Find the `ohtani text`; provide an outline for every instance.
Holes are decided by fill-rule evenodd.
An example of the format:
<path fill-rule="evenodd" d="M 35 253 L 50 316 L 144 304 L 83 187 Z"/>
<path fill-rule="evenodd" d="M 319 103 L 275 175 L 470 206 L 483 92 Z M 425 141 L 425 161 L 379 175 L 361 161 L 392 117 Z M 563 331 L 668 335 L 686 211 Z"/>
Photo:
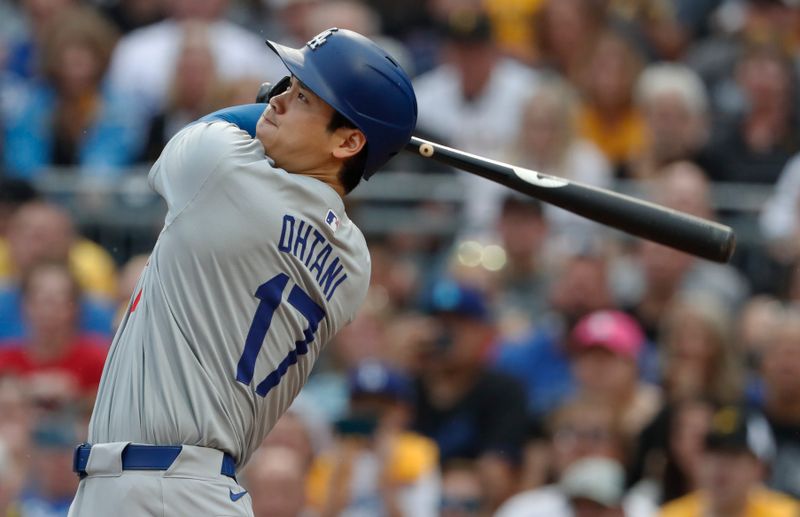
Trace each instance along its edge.
<path fill-rule="evenodd" d="M 325 239 L 324 235 L 308 222 L 300 218 L 287 214 L 283 218 L 281 234 L 278 246 L 279 251 L 290 254 L 302 262 L 315 277 L 328 302 L 337 289 L 347 277 L 343 265 L 338 257 L 332 254 L 333 246 Z"/>

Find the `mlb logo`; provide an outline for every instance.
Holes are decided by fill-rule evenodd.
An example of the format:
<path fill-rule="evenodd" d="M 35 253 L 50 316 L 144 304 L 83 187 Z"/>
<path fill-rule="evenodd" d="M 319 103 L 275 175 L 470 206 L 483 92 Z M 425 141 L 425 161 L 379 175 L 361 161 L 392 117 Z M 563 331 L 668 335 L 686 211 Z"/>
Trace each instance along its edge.
<path fill-rule="evenodd" d="M 338 230 L 340 223 L 339 219 L 335 213 L 329 209 L 326 216 L 325 221 L 326 223 L 334 232 Z"/>

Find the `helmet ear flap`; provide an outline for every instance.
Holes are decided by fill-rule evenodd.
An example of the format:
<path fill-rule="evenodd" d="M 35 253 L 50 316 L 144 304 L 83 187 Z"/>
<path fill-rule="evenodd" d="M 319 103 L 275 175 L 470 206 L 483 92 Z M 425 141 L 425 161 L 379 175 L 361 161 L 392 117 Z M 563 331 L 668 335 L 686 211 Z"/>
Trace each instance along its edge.
<path fill-rule="evenodd" d="M 262 83 L 258 91 L 256 98 L 256 103 L 268 103 L 271 98 L 284 92 L 290 87 L 291 82 L 291 78 L 287 75 L 277 82 L 274 85 L 268 82 Z"/>

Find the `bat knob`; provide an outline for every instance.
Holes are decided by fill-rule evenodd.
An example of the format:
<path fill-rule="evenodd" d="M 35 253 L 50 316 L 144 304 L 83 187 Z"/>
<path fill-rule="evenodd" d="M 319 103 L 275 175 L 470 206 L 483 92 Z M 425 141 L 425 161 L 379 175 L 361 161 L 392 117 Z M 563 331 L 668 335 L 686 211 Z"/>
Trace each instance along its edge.
<path fill-rule="evenodd" d="M 256 103 L 264 103 L 268 102 L 270 92 L 272 88 L 272 84 L 269 82 L 265 82 L 260 85 L 257 95 L 255 99 Z"/>

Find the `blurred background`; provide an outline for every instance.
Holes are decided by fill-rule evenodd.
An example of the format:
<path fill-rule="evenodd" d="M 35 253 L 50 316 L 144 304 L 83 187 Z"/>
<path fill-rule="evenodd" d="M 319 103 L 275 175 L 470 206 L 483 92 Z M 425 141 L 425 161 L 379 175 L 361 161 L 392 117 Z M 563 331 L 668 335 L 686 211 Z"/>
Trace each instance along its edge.
<path fill-rule="evenodd" d="M 114 328 L 162 226 L 166 206 L 146 185 L 146 173 L 168 140 L 184 125 L 220 107 L 251 102 L 261 81 L 278 81 L 286 72 L 263 40 L 299 46 L 330 25 L 360 31 L 388 49 L 413 77 L 420 109 L 417 134 L 464 150 L 582 182 L 614 189 L 734 226 L 740 244 L 730 264 L 717 264 L 629 237 L 471 176 L 403 154 L 347 198 L 348 212 L 366 234 L 374 267 L 368 298 L 355 321 L 329 344 L 304 390 L 239 477 L 252 496 L 256 516 L 704 516 L 797 516 L 800 476 L 800 1 L 789 0 L 0 0 L 0 516 L 62 516 L 79 482 L 71 470 L 72 447 L 86 438 L 88 419 Z"/>

